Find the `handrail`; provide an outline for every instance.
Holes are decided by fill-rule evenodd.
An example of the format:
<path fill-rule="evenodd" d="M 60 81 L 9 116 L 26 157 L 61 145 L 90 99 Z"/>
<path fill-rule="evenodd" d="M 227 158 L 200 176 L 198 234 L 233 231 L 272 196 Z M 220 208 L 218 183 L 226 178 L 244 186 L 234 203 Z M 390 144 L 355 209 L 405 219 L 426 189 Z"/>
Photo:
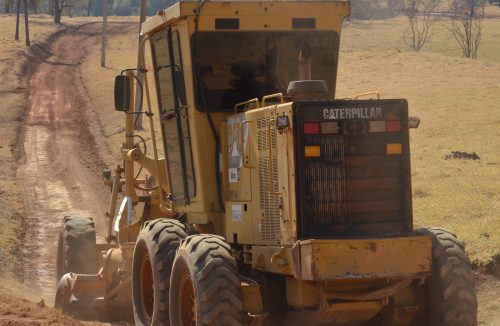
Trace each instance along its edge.
<path fill-rule="evenodd" d="M 284 95 L 281 93 L 275 93 L 273 94 L 267 95 L 262 98 L 262 107 L 265 107 L 266 105 L 266 100 L 273 98 L 279 98 L 280 100 L 280 104 L 283 104 L 284 102 Z"/>
<path fill-rule="evenodd" d="M 259 102 L 258 98 L 253 98 L 253 99 L 243 102 L 235 104 L 234 109 L 234 113 L 236 114 L 238 110 L 239 107 L 248 105 L 249 104 L 255 103 L 257 109 L 258 107 L 259 109 Z"/>
<path fill-rule="evenodd" d="M 354 100 L 359 99 L 357 98 L 362 97 L 375 94 L 376 96 L 377 94 L 377 99 L 381 99 L 381 96 L 379 91 L 370 91 L 372 92 L 362 93 L 357 95 L 353 97 Z"/>

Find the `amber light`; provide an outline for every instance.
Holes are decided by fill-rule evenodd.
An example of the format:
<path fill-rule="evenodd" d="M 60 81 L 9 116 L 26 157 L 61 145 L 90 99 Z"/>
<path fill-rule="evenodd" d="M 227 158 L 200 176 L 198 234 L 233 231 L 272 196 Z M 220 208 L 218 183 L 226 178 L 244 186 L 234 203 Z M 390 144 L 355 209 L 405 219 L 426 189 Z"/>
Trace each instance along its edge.
<path fill-rule="evenodd" d="M 304 123 L 304 134 L 319 134 L 320 132 L 320 124 L 315 122 L 314 123 L 308 122 L 309 123 Z"/>
<path fill-rule="evenodd" d="M 400 143 L 388 143 L 386 146 L 386 153 L 389 154 L 401 154 L 402 152 L 402 144 Z"/>
<path fill-rule="evenodd" d="M 307 157 L 320 157 L 321 155 L 321 151 L 320 146 L 305 146 L 304 149 L 304 156 Z"/>

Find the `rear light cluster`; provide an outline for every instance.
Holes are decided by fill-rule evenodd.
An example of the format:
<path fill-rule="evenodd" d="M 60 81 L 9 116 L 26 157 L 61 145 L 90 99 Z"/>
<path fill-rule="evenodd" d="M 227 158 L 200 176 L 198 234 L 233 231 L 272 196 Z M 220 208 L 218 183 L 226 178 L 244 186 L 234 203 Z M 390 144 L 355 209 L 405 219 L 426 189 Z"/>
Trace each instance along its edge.
<path fill-rule="evenodd" d="M 303 124 L 304 135 L 331 134 L 340 134 L 343 128 L 343 133 L 363 133 L 367 132 L 371 133 L 390 132 L 401 132 L 401 124 L 399 120 L 383 120 L 381 121 L 368 121 L 364 122 L 358 121 L 343 121 L 343 127 L 342 129 L 340 123 L 335 121 L 317 122 L 307 122 Z"/>
<path fill-rule="evenodd" d="M 401 132 L 401 122 L 397 120 L 366 121 L 356 120 L 350 121 L 341 121 L 305 122 L 303 125 L 303 131 L 304 135 L 326 135 L 349 134 L 382 133 Z M 321 158 L 321 146 L 316 145 L 314 146 L 304 146 L 304 156 L 308 158 Z M 402 154 L 402 144 L 398 142 L 399 143 L 385 143 L 385 152 L 387 155 Z"/>

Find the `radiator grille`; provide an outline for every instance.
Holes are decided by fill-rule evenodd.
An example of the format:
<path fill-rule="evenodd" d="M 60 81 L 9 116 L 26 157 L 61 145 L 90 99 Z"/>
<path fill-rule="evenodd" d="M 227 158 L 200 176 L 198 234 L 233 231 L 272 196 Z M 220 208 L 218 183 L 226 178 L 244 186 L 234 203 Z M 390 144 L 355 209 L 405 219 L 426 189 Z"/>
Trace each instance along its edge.
<path fill-rule="evenodd" d="M 388 212 L 396 212 L 401 213 L 402 181 L 401 161 L 399 156 L 391 157 L 385 154 L 385 145 L 389 140 L 382 135 L 366 137 L 341 135 L 343 136 L 321 136 L 306 137 L 305 141 L 306 145 L 320 145 L 322 154 L 321 160 L 306 162 L 304 172 L 306 190 L 305 210 L 307 224 L 312 226 L 329 225 L 343 225 L 355 223 L 370 223 L 370 215 L 383 215 L 388 223 L 395 214 L 384 214 Z"/>
<path fill-rule="evenodd" d="M 257 121 L 257 138 L 259 154 L 259 186 L 260 192 L 261 226 L 261 236 L 262 240 L 276 240 L 280 231 L 280 221 L 279 196 L 271 194 L 269 179 L 270 175 L 269 166 L 269 154 L 268 123 L 269 119 L 261 119 Z M 275 188 L 272 190 L 277 191 L 278 176 L 277 171 L 277 162 L 276 153 L 273 149 L 272 158 L 272 169 L 273 173 L 272 178 L 272 184 Z M 271 145 L 274 150 L 276 147 L 276 136 L 271 139 Z M 276 135 L 274 126 L 271 127 L 271 135 Z"/>
<path fill-rule="evenodd" d="M 343 237 L 380 234 L 394 234 L 406 232 L 411 224 L 411 199 L 409 173 L 407 114 L 407 103 L 403 100 L 375 100 L 371 101 L 297 102 L 294 110 L 295 116 L 297 155 L 297 194 L 299 238 L 322 236 L 338 236 Z M 335 134 L 322 133 L 312 134 L 304 134 L 306 123 L 325 123 L 336 124 L 337 128 L 325 130 L 337 130 Z M 371 121 L 376 121 L 377 126 L 384 125 L 384 120 L 389 121 L 400 120 L 401 130 L 393 131 L 373 131 Z M 304 146 L 320 146 L 320 157 L 305 157 Z M 392 154 L 387 152 L 387 144 L 402 144 L 402 153 Z M 355 112 L 357 116 L 363 115 L 363 119 L 337 119 L 343 112 Z M 366 112 L 376 112 L 371 115 Z"/>
<path fill-rule="evenodd" d="M 258 149 L 259 151 L 264 150 L 268 150 L 269 145 L 268 132 L 268 125 L 269 119 L 260 119 L 258 120 L 257 121 L 257 137 Z M 276 148 L 276 137 L 272 137 L 271 142 L 272 148 Z M 271 132 L 274 136 L 275 134 L 275 127 L 273 124 L 271 127 Z M 261 154 L 268 156 L 266 152 Z"/>

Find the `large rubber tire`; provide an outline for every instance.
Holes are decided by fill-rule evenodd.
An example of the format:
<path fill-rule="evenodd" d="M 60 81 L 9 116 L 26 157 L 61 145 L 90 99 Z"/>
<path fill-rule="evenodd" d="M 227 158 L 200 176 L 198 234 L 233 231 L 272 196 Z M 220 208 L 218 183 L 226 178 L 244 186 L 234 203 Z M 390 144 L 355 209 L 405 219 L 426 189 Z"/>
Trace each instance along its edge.
<path fill-rule="evenodd" d="M 172 326 L 181 326 L 194 325 L 198 326 L 221 325 L 243 325 L 242 298 L 239 276 L 236 262 L 231 253 L 231 249 L 221 236 L 209 235 L 194 235 L 186 238 L 181 244 L 177 252 L 172 271 L 170 290 L 170 322 Z"/>
<path fill-rule="evenodd" d="M 176 220 L 170 219 L 158 219 L 146 222 L 139 234 L 134 250 L 132 275 L 133 305 L 135 324 L 138 326 L 144 326 L 148 325 L 160 326 L 169 325 L 169 292 L 171 271 L 176 252 L 181 240 L 188 236 L 189 231 L 186 225 Z"/>
<path fill-rule="evenodd" d="M 95 225 L 91 218 L 78 216 L 65 216 L 63 220 L 59 236 L 57 252 L 56 279 L 57 285 L 64 274 L 71 272 L 79 274 L 97 274 L 97 251 Z"/>
<path fill-rule="evenodd" d="M 426 308 L 426 325 L 435 326 L 473 326 L 477 325 L 477 297 L 474 285 L 474 275 L 472 270 L 470 261 L 465 252 L 463 243 L 457 239 L 455 235 L 445 230 L 437 228 L 426 228 L 418 230 L 420 234 L 428 236 L 432 238 L 433 265 L 432 274 L 426 285 L 426 295 L 427 299 Z"/>

